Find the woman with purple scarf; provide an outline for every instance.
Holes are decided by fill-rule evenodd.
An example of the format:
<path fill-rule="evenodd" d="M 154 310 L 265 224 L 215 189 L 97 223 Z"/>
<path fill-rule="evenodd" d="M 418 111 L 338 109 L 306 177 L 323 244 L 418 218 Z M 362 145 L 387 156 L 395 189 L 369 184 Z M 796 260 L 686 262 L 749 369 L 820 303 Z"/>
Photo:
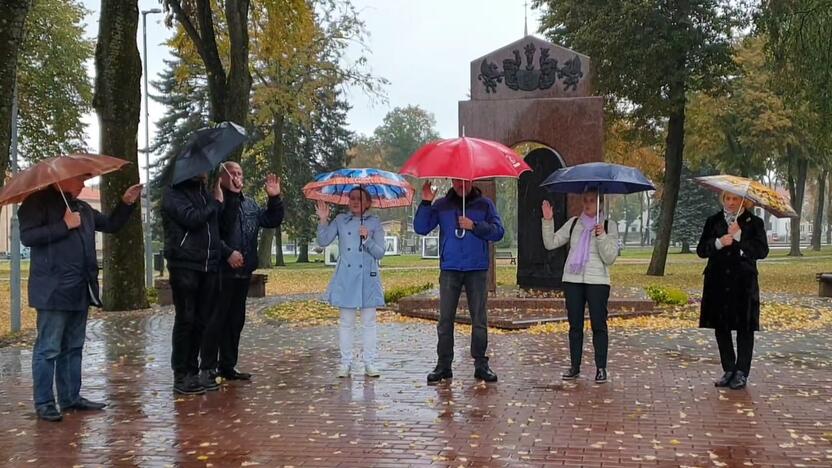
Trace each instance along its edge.
<path fill-rule="evenodd" d="M 569 327 L 570 367 L 561 377 L 565 380 L 573 380 L 579 377 L 583 346 L 584 310 L 588 303 L 596 368 L 595 383 L 602 384 L 608 380 L 607 367 L 608 334 L 607 329 L 607 306 L 610 290 L 609 268 L 614 262 L 618 254 L 618 235 L 615 223 L 597 223 L 597 219 L 604 219 L 604 212 L 598 213 L 599 204 L 597 192 L 589 191 L 582 194 L 583 209 L 580 216 L 571 218 L 555 232 L 552 207 L 547 200 L 543 202 L 542 235 L 545 249 L 552 250 L 566 245 L 568 253 L 563 275 L 563 282 Z"/>

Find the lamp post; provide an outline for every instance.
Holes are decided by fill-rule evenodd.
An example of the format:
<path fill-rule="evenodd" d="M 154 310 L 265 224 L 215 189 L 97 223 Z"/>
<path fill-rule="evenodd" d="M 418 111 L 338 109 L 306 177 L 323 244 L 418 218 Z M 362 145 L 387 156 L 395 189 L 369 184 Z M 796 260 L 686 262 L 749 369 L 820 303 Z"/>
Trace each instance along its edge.
<path fill-rule="evenodd" d="M 145 148 L 145 169 L 146 177 L 144 193 L 144 230 L 145 266 L 146 288 L 153 288 L 153 259 L 150 222 L 150 200 L 149 196 L 150 188 L 150 169 L 149 126 L 148 91 L 148 75 L 147 64 L 148 60 L 147 51 L 147 35 L 146 20 L 148 14 L 158 14 L 163 12 L 159 9 L 156 8 L 148 10 L 142 10 L 143 46 L 143 66 L 144 98 Z"/>
<path fill-rule="evenodd" d="M 17 204 L 11 205 L 10 236 L 9 242 L 11 251 L 10 280 L 10 330 L 14 333 L 20 331 L 21 327 L 21 256 L 19 226 L 19 222 L 17 214 L 18 208 Z M 13 91 L 12 112 L 10 168 L 13 174 L 17 172 L 17 163 L 18 129 L 17 123 L 18 111 L 18 102 L 17 83 L 15 79 Z"/>

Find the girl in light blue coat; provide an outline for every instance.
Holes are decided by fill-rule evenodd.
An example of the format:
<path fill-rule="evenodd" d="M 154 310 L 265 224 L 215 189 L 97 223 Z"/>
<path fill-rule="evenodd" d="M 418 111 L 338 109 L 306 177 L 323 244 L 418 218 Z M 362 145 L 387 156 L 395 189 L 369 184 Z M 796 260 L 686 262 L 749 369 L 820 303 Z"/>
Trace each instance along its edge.
<path fill-rule="evenodd" d="M 318 201 L 316 211 L 320 221 L 317 230 L 317 244 L 323 248 L 338 238 L 339 258 L 334 275 L 325 294 L 326 299 L 331 305 L 340 309 L 339 334 L 341 361 L 338 373 L 339 378 L 349 377 L 352 365 L 355 313 L 360 310 L 363 326 L 363 354 L 365 375 L 377 378 L 380 374 L 375 364 L 377 342 L 376 337 L 376 308 L 384 305 L 384 297 L 378 265 L 385 252 L 385 233 L 378 217 L 365 214 L 371 205 L 371 197 L 365 189 L 355 188 L 349 194 L 349 213 L 341 213 L 329 223 L 330 209 L 326 203 Z"/>

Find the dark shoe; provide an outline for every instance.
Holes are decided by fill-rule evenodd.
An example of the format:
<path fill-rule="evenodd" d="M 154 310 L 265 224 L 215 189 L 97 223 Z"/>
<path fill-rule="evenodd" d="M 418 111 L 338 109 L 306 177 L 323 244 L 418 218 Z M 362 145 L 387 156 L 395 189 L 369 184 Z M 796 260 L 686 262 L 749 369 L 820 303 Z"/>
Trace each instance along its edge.
<path fill-rule="evenodd" d="M 736 390 L 741 389 L 745 387 L 747 383 L 747 378 L 743 371 L 738 370 L 734 374 L 732 378 L 729 383 L 729 388 Z"/>
<path fill-rule="evenodd" d="M 210 370 L 201 370 L 199 376 L 199 384 L 204 387 L 205 391 L 215 391 L 219 389 L 219 383 L 217 382 L 218 374 L 216 371 Z"/>
<path fill-rule="evenodd" d="M 482 380 L 486 382 L 496 382 L 498 379 L 497 375 L 487 366 L 479 367 L 475 369 L 474 375 L 475 379 Z"/>
<path fill-rule="evenodd" d="M 567 371 L 562 374 L 562 379 L 565 380 L 574 380 L 578 378 L 580 374 L 580 370 L 576 368 L 570 367 Z"/>
<path fill-rule="evenodd" d="M 37 417 L 43 420 L 51 422 L 57 422 L 62 420 L 62 416 L 54 404 L 49 404 L 36 408 Z"/>
<path fill-rule="evenodd" d="M 728 387 L 733 377 L 734 373 L 733 371 L 728 371 L 724 373 L 724 374 L 719 380 L 714 383 L 715 388 L 716 387 Z"/>
<path fill-rule="evenodd" d="M 178 394 L 187 395 L 200 395 L 205 393 L 205 388 L 198 382 L 198 378 L 195 376 L 186 376 L 174 381 L 174 392 Z"/>
<path fill-rule="evenodd" d="M 83 397 L 79 397 L 81 398 L 75 403 L 62 408 L 62 410 L 90 411 L 94 411 L 103 410 L 107 405 L 106 403 L 94 402 L 87 399 Z"/>
<path fill-rule="evenodd" d="M 445 379 L 452 379 L 453 377 L 452 370 L 450 369 L 444 368 L 437 366 L 434 371 L 428 374 L 427 379 L 427 384 L 435 384 Z"/>
<path fill-rule="evenodd" d="M 604 368 L 598 368 L 596 372 L 595 379 L 595 383 L 598 384 L 602 384 L 607 382 L 608 381 L 608 377 L 607 370 Z"/>
<path fill-rule="evenodd" d="M 219 375 L 224 379 L 229 380 L 250 380 L 252 376 L 251 377 L 251 373 L 239 372 L 235 369 L 228 371 L 220 371 Z"/>

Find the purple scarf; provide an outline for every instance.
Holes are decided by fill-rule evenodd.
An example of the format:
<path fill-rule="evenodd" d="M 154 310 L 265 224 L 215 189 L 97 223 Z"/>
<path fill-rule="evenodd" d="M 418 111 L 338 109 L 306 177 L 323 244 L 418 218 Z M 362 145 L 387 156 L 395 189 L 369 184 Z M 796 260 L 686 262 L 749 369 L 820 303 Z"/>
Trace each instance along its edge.
<path fill-rule="evenodd" d="M 577 248 L 573 249 L 569 256 L 568 265 L 570 274 L 582 274 L 589 259 L 591 237 L 593 233 L 596 222 L 595 217 L 590 217 L 582 213 L 579 219 L 583 227 L 580 239 L 579 239 Z"/>

